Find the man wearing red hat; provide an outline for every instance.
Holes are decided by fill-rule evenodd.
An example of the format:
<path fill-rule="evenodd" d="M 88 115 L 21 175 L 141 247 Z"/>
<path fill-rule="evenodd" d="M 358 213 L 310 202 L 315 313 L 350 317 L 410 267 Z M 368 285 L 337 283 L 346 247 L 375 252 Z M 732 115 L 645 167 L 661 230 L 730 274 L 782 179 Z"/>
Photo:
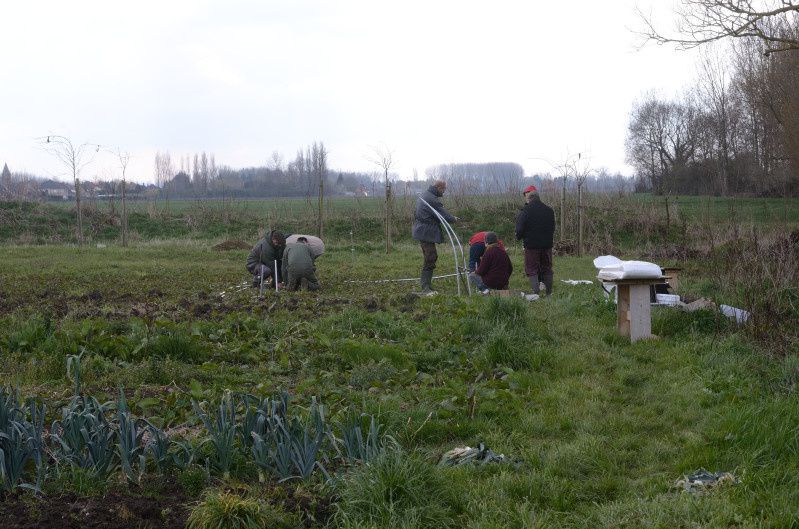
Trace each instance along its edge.
<path fill-rule="evenodd" d="M 524 189 L 523 193 L 526 203 L 516 220 L 515 233 L 517 240 L 522 240 L 525 252 L 525 272 L 529 280 L 534 293 L 539 295 L 539 283 L 544 282 L 547 296 L 552 293 L 553 285 L 552 251 L 555 226 L 555 217 L 552 208 L 543 203 L 536 187 L 531 185 Z"/>

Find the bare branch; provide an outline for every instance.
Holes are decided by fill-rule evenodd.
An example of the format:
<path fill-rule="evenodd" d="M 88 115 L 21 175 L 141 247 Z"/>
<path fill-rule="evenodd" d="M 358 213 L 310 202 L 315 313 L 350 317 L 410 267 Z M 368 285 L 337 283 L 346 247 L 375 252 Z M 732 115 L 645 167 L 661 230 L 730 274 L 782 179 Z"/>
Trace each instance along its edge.
<path fill-rule="evenodd" d="M 668 35 L 656 26 L 651 17 L 636 7 L 636 12 L 643 25 L 643 30 L 639 32 L 644 37 L 659 44 L 674 44 L 680 49 L 689 49 L 705 44 L 729 38 L 755 38 L 764 42 L 766 54 L 799 49 L 799 0 L 762 0 L 758 2 L 751 0 L 681 0 L 676 12 L 677 18 L 677 35 Z"/>

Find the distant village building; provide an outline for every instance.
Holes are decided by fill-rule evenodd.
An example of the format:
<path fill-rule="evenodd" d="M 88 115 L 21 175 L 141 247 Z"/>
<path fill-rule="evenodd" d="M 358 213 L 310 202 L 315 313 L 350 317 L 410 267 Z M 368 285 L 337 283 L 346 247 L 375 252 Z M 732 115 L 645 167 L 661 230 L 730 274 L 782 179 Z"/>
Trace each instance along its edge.
<path fill-rule="evenodd" d="M 46 180 L 40 184 L 39 188 L 44 198 L 51 200 L 70 200 L 74 195 L 74 191 L 71 186 L 63 182 L 59 182 L 54 180 Z"/>

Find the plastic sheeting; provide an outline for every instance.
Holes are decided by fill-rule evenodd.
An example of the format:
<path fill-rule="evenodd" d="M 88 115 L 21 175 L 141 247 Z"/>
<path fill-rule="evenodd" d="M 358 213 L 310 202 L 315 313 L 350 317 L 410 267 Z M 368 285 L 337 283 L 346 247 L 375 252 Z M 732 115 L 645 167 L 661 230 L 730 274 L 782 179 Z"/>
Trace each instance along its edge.
<path fill-rule="evenodd" d="M 324 253 L 325 249 L 324 242 L 318 237 L 310 235 L 296 234 L 292 234 L 286 238 L 286 243 L 296 243 L 299 237 L 305 237 L 308 241 L 308 246 L 310 247 L 312 258 L 315 259 Z"/>
<path fill-rule="evenodd" d="M 660 267 L 656 264 L 650 262 L 638 261 L 624 261 L 614 256 L 599 256 L 594 261 L 595 268 L 599 269 L 598 278 L 602 280 L 639 279 L 657 278 L 662 277 L 662 272 Z"/>

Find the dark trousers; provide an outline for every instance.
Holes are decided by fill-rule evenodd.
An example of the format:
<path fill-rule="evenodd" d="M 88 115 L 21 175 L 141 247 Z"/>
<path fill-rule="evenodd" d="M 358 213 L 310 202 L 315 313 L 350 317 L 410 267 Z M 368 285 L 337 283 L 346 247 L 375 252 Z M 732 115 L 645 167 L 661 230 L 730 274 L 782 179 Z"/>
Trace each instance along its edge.
<path fill-rule="evenodd" d="M 289 291 L 294 291 L 298 290 L 303 286 L 307 286 L 307 289 L 311 291 L 317 290 L 321 287 L 313 270 L 306 270 L 294 271 L 289 269 L 286 275 L 287 275 L 286 289 Z"/>
<path fill-rule="evenodd" d="M 552 274 L 552 249 L 531 249 L 525 248 L 525 274 L 530 277 L 537 277 L 542 278 L 548 274 Z"/>
<path fill-rule="evenodd" d="M 419 242 L 423 253 L 424 259 L 423 266 L 422 270 L 432 271 L 435 269 L 437 260 L 437 251 L 435 243 L 427 242 Z"/>
<path fill-rule="evenodd" d="M 259 281 L 262 279 L 266 279 L 273 276 L 273 266 L 257 264 L 252 270 L 248 269 L 254 276 L 254 281 Z M 279 283 L 282 280 L 279 267 L 278 268 L 277 279 Z"/>

